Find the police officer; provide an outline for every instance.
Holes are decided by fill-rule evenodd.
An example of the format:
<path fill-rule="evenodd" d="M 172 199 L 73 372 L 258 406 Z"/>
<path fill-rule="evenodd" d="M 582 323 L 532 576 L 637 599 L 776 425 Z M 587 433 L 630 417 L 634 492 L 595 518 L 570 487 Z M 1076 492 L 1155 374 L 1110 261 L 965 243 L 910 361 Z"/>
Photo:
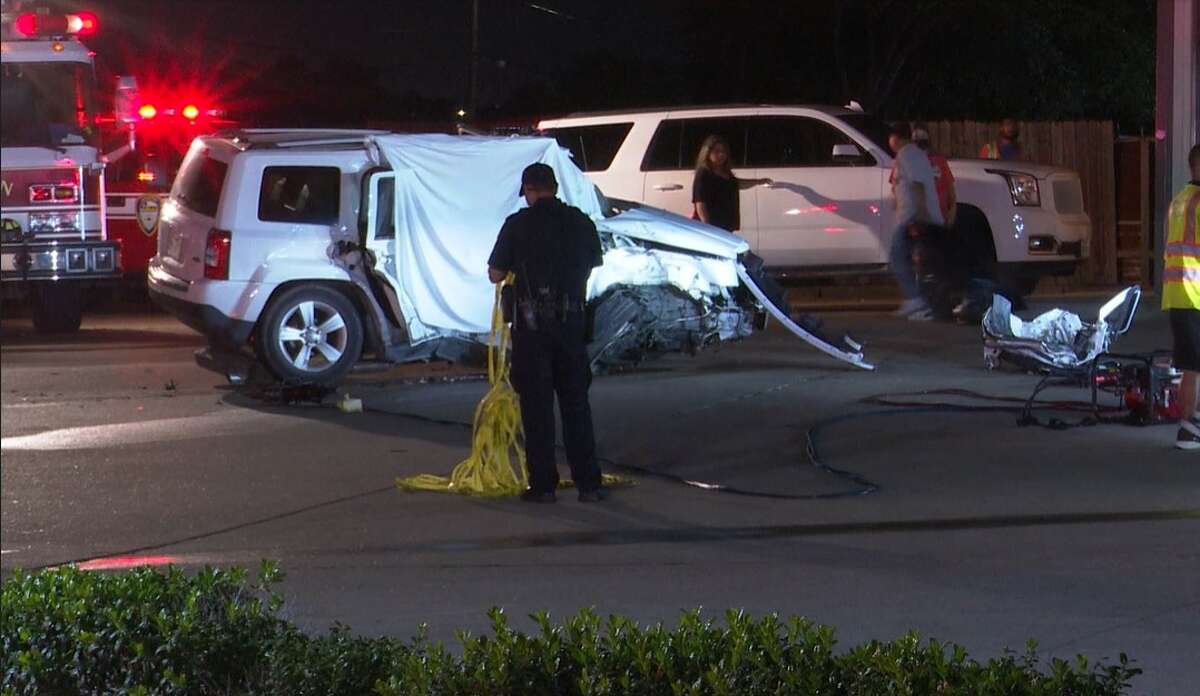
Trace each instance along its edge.
<path fill-rule="evenodd" d="M 597 502 L 607 497 L 595 455 L 595 445 L 588 391 L 592 377 L 586 348 L 585 298 L 587 280 L 593 268 L 602 265 L 602 251 L 595 226 L 585 213 L 558 200 L 555 173 L 547 164 L 536 163 L 524 168 L 520 188 L 529 206 L 506 218 L 488 262 L 490 281 L 499 283 L 511 272 L 515 273 L 511 378 L 521 402 L 530 488 L 520 496 L 527 502 L 554 503 L 559 477 L 555 460 L 555 433 L 554 402 L 557 395 L 568 462 L 581 502 Z"/>

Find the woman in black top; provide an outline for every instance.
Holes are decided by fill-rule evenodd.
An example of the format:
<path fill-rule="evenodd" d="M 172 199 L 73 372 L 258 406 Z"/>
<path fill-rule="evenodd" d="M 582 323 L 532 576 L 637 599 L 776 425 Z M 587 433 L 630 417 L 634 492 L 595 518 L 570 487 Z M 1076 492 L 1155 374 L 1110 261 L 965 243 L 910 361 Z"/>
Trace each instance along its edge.
<path fill-rule="evenodd" d="M 698 154 L 693 189 L 694 218 L 731 232 L 740 228 L 739 191 L 758 185 L 773 183 L 771 179 L 740 179 L 734 175 L 729 165 L 730 149 L 725 139 L 718 135 L 710 135 L 704 141 Z"/>

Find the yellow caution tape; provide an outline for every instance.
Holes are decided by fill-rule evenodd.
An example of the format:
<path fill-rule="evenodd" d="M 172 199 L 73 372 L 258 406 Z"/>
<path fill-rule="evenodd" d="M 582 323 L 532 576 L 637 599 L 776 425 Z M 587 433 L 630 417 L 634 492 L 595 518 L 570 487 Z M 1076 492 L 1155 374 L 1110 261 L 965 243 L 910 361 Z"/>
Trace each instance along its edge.
<path fill-rule="evenodd" d="M 511 274 L 503 283 L 497 285 L 491 323 L 491 336 L 488 353 L 488 377 L 491 387 L 476 408 L 473 421 L 472 451 L 469 457 L 454 467 L 449 477 L 428 474 L 396 479 L 396 485 L 403 490 L 448 492 L 487 497 L 516 496 L 527 488 L 526 458 L 519 400 L 510 380 L 510 366 L 507 356 L 511 343 L 510 329 L 504 321 L 500 303 L 501 288 L 514 280 Z M 632 481 L 626 478 L 605 474 L 602 479 L 605 485 L 632 485 Z M 572 482 L 564 479 L 559 487 L 571 487 Z"/>

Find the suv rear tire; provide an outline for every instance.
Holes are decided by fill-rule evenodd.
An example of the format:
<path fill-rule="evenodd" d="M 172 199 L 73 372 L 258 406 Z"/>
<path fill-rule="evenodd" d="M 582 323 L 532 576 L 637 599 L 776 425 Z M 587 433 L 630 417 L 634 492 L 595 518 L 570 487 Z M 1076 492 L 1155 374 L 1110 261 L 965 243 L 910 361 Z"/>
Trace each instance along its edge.
<path fill-rule="evenodd" d="M 43 282 L 36 284 L 33 294 L 32 318 L 35 329 L 40 333 L 72 333 L 78 331 L 81 325 L 83 299 L 80 285 L 76 282 Z"/>
<path fill-rule="evenodd" d="M 331 387 L 339 383 L 359 359 L 363 343 L 362 321 L 355 306 L 346 296 L 335 290 L 317 285 L 301 285 L 286 290 L 273 300 L 258 322 L 255 345 L 259 357 L 276 377 L 288 384 L 310 384 Z"/>

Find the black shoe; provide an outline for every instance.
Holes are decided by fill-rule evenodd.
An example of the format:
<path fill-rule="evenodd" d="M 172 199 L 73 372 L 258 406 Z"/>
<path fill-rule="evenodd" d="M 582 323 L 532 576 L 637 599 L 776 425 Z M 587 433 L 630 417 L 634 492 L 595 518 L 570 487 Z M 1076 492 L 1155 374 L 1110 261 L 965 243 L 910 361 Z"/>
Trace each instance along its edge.
<path fill-rule="evenodd" d="M 579 492 L 578 497 L 579 502 L 590 503 L 600 502 L 608 499 L 610 492 L 608 488 L 602 486 L 592 490 Z"/>
<path fill-rule="evenodd" d="M 553 491 L 541 492 L 532 489 L 528 489 L 521 493 L 520 498 L 523 502 L 538 503 L 552 503 L 556 502 L 556 495 Z"/>

